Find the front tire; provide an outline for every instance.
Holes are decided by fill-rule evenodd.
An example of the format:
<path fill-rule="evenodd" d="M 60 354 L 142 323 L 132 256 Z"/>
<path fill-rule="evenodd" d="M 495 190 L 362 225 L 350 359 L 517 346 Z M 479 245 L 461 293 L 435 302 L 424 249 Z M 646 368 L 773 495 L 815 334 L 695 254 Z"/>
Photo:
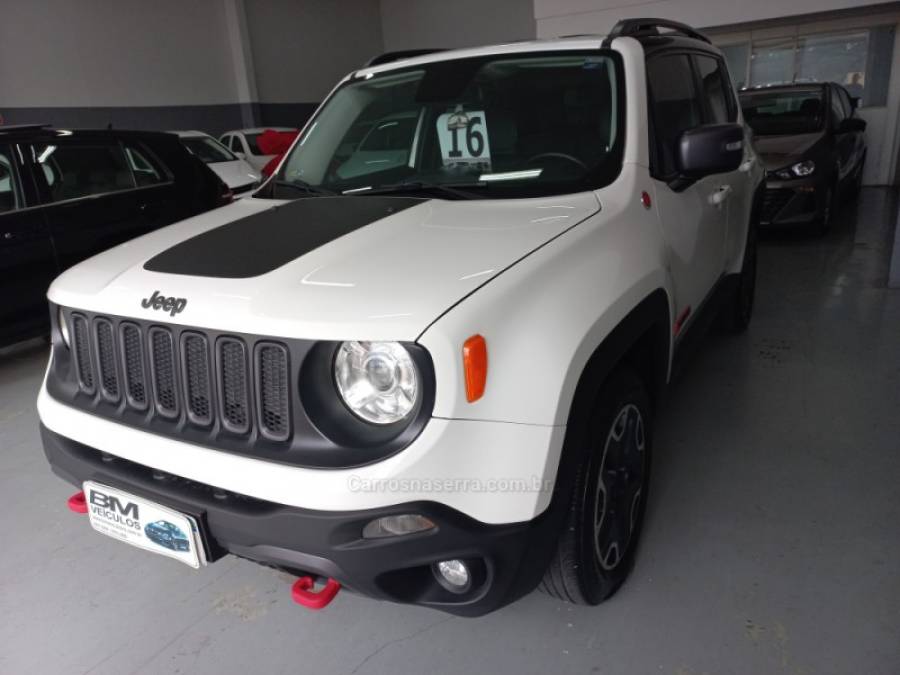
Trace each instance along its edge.
<path fill-rule="evenodd" d="M 567 520 L 558 542 L 557 550 L 546 571 L 540 586 L 541 590 L 558 599 L 577 604 L 596 605 L 613 595 L 626 579 L 632 567 L 643 520 L 649 481 L 651 450 L 651 404 L 646 388 L 636 373 L 628 366 L 620 366 L 607 379 L 578 442 L 584 444 L 582 464 L 578 471 Z"/>

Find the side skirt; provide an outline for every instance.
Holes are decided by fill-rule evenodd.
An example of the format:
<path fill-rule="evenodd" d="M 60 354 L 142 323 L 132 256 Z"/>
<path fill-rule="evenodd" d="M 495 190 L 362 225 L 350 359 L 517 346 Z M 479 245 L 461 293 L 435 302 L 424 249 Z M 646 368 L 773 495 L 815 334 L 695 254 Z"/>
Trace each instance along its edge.
<path fill-rule="evenodd" d="M 680 377 L 685 366 L 697 352 L 710 328 L 715 322 L 720 310 L 732 300 L 737 291 L 740 275 L 736 273 L 721 277 L 714 288 L 682 329 L 674 341 L 671 383 Z"/>

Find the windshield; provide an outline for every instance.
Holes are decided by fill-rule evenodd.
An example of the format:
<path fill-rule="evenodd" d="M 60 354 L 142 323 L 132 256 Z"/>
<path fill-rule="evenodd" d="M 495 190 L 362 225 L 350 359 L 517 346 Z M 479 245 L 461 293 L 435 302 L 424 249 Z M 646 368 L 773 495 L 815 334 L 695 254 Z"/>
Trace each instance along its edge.
<path fill-rule="evenodd" d="M 217 141 L 210 137 L 192 136 L 181 137 L 182 143 L 188 150 L 202 161 L 208 164 L 232 161 L 237 159 L 230 151 Z"/>
<path fill-rule="evenodd" d="M 372 191 L 431 189 L 442 186 L 465 186 L 467 196 L 498 197 L 556 194 L 600 187 L 612 181 L 620 170 L 623 139 L 623 104 L 619 61 L 614 54 L 597 50 L 590 52 L 550 52 L 460 59 L 354 78 L 337 90 L 321 109 L 282 166 L 272 189 L 274 197 L 297 197 L 291 188 L 304 184 L 310 192 L 360 194 Z"/>
<path fill-rule="evenodd" d="M 825 119 L 822 89 L 814 89 L 742 93 L 740 97 L 744 118 L 757 136 L 812 133 L 822 129 Z"/>

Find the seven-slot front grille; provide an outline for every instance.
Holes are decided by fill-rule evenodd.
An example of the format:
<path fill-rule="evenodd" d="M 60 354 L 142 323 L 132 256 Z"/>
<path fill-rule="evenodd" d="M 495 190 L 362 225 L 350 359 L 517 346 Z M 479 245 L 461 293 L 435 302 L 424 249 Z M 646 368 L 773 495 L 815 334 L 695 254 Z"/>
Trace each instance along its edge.
<path fill-rule="evenodd" d="M 73 357 L 78 388 L 83 393 L 115 405 L 121 410 L 151 411 L 152 415 L 174 424 L 184 423 L 199 428 L 212 428 L 215 424 L 228 433 L 247 436 L 254 428 L 268 441 L 282 442 L 289 440 L 291 432 L 291 409 L 290 360 L 287 346 L 264 339 L 248 343 L 244 338 L 226 335 L 215 338 L 196 330 L 181 330 L 159 325 L 142 326 L 134 322 L 72 313 L 70 321 Z"/>

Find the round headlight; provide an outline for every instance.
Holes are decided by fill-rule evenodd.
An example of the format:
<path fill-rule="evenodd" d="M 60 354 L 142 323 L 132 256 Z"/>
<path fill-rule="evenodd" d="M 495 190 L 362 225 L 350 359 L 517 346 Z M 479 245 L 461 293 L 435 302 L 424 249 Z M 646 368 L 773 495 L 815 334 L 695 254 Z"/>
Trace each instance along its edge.
<path fill-rule="evenodd" d="M 415 407 L 419 394 L 418 376 L 415 365 L 406 349 L 397 342 L 372 342 L 352 341 L 341 344 L 335 360 L 335 379 L 338 390 L 345 403 L 354 414 L 367 421 L 376 424 L 391 424 L 404 419 Z"/>
<path fill-rule="evenodd" d="M 70 339 L 69 328 L 62 308 L 60 307 L 58 310 L 58 322 L 61 336 L 66 347 L 70 347 Z"/>
<path fill-rule="evenodd" d="M 810 176 L 815 170 L 815 163 L 811 159 L 794 164 L 791 169 L 796 176 L 801 177 Z"/>

